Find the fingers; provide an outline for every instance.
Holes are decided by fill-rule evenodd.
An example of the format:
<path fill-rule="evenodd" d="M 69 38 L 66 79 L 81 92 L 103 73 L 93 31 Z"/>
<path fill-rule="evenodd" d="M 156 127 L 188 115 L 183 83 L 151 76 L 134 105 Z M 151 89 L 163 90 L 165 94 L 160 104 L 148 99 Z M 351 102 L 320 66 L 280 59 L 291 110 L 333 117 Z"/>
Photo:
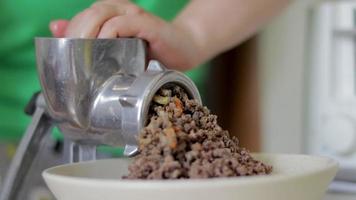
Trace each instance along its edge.
<path fill-rule="evenodd" d="M 163 30 L 162 27 L 166 24 L 154 16 L 145 13 L 138 15 L 131 15 L 117 16 L 105 22 L 100 31 L 97 38 L 105 38 L 128 37 L 136 37 L 147 40 L 151 43 L 155 43 L 154 42 L 158 36 L 159 32 Z"/>
<path fill-rule="evenodd" d="M 50 23 L 49 27 L 51 32 L 54 37 L 65 37 L 65 32 L 69 23 L 69 21 L 65 20 L 57 20 L 50 22 Z"/>
<path fill-rule="evenodd" d="M 88 38 L 92 38 L 96 37 L 97 33 L 98 33 L 101 26 L 105 21 L 117 15 L 121 14 L 120 10 L 106 4 L 101 4 L 100 6 L 90 7 L 74 17 L 71 21 L 66 32 L 66 36 L 69 37 Z"/>
<path fill-rule="evenodd" d="M 126 0 L 106 0 L 102 1 L 99 1 L 91 6 L 91 7 L 85 10 L 74 17 L 71 21 L 65 34 L 67 37 L 90 38 L 95 38 L 99 34 L 100 30 L 104 23 L 110 19 L 114 18 L 117 16 L 130 15 L 138 13 L 143 12 L 143 10 Z"/>
<path fill-rule="evenodd" d="M 137 36 L 142 29 L 143 23 L 140 29 L 137 23 L 138 19 L 136 17 L 118 16 L 107 21 L 102 27 L 99 34 L 98 33 L 98 38 L 106 38 L 127 37 L 133 37 Z"/>

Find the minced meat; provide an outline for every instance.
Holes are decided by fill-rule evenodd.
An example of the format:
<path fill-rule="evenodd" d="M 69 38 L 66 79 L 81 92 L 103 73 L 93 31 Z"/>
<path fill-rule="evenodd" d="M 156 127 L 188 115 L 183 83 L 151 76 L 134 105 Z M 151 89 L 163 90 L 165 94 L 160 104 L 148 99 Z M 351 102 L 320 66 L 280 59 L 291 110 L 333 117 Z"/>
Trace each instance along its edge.
<path fill-rule="evenodd" d="M 229 177 L 259 175 L 263 175 L 271 173 L 272 167 L 254 159 L 247 150 L 238 146 L 238 139 L 235 137 L 230 137 L 228 131 L 222 129 L 217 122 L 217 116 L 210 113 L 208 109 L 198 104 L 195 100 L 189 99 L 185 91 L 180 86 L 173 86 L 160 89 L 154 97 L 150 107 L 148 125 L 142 129 L 138 139 L 139 143 L 139 153 L 134 159 L 129 168 L 129 174 L 123 178 L 132 179 L 175 179 Z"/>

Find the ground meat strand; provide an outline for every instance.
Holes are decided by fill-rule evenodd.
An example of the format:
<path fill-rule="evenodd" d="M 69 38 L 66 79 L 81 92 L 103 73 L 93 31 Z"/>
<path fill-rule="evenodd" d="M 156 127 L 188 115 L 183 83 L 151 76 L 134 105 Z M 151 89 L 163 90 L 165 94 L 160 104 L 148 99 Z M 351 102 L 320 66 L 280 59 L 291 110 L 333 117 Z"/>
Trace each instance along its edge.
<path fill-rule="evenodd" d="M 189 99 L 188 96 L 181 87 L 175 86 L 165 88 L 158 91 L 151 104 L 149 113 L 150 119 L 148 124 L 141 132 L 138 139 L 139 143 L 139 153 L 129 167 L 129 174 L 122 178 L 133 179 L 175 179 L 229 177 L 259 175 L 268 174 L 272 172 L 272 167 L 254 159 L 247 150 L 238 146 L 238 139 L 235 137 L 230 137 L 228 131 L 222 129 L 217 122 L 217 116 L 211 114 L 207 108 L 200 105 L 194 100 Z"/>

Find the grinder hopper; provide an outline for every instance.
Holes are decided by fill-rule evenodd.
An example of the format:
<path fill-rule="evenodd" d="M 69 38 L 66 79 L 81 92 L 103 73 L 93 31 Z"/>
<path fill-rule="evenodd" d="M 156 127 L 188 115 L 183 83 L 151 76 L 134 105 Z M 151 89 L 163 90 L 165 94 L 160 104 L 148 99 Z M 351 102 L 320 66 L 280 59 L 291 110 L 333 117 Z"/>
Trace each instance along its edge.
<path fill-rule="evenodd" d="M 199 92 L 193 82 L 182 73 L 166 69 L 162 64 L 155 60 L 147 61 L 146 44 L 143 40 L 134 38 L 102 39 L 39 38 L 35 38 L 38 75 L 43 92 L 34 99 L 35 107 L 32 120 L 18 148 L 6 177 L 0 197 L 0 200 L 14 200 L 31 164 L 39 149 L 41 138 L 56 125 L 63 132 L 64 137 L 72 141 L 69 151 L 69 157 L 71 162 L 95 159 L 97 145 L 103 145 L 120 146 L 125 148 L 124 152 L 125 156 L 133 156 L 137 151 L 137 136 L 147 120 L 149 106 L 154 94 L 162 87 L 168 87 L 172 85 L 181 85 L 191 97 L 201 103 Z"/>

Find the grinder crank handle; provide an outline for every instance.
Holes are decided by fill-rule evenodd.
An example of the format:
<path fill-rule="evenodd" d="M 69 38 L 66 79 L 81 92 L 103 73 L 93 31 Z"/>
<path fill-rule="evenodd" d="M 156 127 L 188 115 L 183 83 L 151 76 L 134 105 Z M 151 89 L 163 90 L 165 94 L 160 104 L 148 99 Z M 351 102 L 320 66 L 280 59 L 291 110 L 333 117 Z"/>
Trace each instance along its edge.
<path fill-rule="evenodd" d="M 25 110 L 27 114 L 32 114 L 32 119 L 31 123 L 28 127 L 18 147 L 15 155 L 12 161 L 6 176 L 0 196 L 0 200 L 16 200 L 18 194 L 20 190 L 28 172 L 39 150 L 41 141 L 47 132 L 51 130 L 52 126 L 52 122 L 49 116 L 47 116 L 45 111 L 46 105 L 42 94 L 36 93 L 32 98 Z"/>

